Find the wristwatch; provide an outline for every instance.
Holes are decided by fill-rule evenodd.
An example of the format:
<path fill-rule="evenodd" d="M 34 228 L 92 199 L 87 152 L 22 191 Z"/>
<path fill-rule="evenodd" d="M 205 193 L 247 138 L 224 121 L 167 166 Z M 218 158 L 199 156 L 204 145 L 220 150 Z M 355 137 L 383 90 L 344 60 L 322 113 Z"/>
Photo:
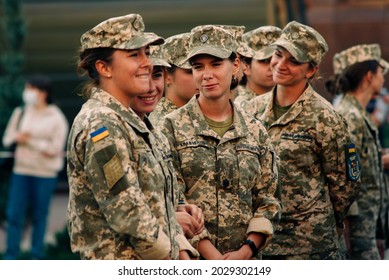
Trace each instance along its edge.
<path fill-rule="evenodd" d="M 258 252 L 258 249 L 253 241 L 249 239 L 247 239 L 242 243 L 241 247 L 247 244 L 248 246 L 249 244 L 249 246 L 252 251 L 252 257 L 253 257 L 257 256 Z"/>

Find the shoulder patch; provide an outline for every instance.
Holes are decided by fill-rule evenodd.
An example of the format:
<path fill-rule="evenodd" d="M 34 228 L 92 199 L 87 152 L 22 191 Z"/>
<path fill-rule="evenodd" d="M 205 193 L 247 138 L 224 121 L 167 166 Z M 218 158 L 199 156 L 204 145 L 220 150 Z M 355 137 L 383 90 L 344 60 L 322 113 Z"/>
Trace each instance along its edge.
<path fill-rule="evenodd" d="M 345 145 L 346 153 L 346 167 L 347 173 L 349 180 L 356 181 L 359 179 L 360 175 L 361 165 L 360 163 L 358 154 L 356 152 L 355 148 L 355 144 L 351 143 L 352 144 Z"/>
<path fill-rule="evenodd" d="M 125 175 L 125 173 L 123 169 L 122 164 L 118 155 L 117 154 L 112 157 L 113 158 L 103 166 L 104 173 L 109 190 L 110 189 Z"/>
<path fill-rule="evenodd" d="M 98 142 L 98 141 L 103 139 L 109 135 L 109 132 L 106 127 L 101 127 L 101 128 L 91 133 L 90 134 L 91 138 L 94 143 Z"/>

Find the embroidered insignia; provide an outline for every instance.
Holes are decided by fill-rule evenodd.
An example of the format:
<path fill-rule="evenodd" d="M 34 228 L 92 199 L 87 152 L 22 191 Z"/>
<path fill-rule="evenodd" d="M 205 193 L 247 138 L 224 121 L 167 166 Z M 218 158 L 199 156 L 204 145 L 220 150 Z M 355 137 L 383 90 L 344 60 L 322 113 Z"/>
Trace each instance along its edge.
<path fill-rule="evenodd" d="M 201 39 L 199 40 L 203 43 L 205 43 L 209 38 L 207 34 L 202 34 L 199 39 Z"/>
<path fill-rule="evenodd" d="M 346 166 L 348 178 L 353 181 L 357 181 L 359 179 L 361 166 L 358 155 L 356 152 L 355 145 L 352 143 L 348 145 L 346 145 Z"/>
<path fill-rule="evenodd" d="M 95 144 L 98 141 L 103 139 L 109 135 L 109 132 L 106 127 L 103 127 L 95 131 L 90 134 L 92 140 Z"/>
<path fill-rule="evenodd" d="M 112 157 L 112 159 L 103 166 L 104 173 L 108 187 L 110 190 L 125 174 L 119 157 L 117 154 Z"/>

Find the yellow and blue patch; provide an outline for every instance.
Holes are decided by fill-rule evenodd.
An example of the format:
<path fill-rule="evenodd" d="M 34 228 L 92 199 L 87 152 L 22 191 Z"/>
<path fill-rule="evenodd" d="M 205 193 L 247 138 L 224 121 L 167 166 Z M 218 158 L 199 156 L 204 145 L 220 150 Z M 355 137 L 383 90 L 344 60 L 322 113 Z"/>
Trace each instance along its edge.
<path fill-rule="evenodd" d="M 106 127 L 103 127 L 91 133 L 90 134 L 91 138 L 94 143 L 98 142 L 98 141 L 103 139 L 108 136 L 109 136 L 109 132 Z"/>
<path fill-rule="evenodd" d="M 346 166 L 348 178 L 353 181 L 357 181 L 358 180 L 360 176 L 361 164 L 357 152 L 356 154 L 355 144 L 351 143 L 352 144 L 346 145 Z"/>

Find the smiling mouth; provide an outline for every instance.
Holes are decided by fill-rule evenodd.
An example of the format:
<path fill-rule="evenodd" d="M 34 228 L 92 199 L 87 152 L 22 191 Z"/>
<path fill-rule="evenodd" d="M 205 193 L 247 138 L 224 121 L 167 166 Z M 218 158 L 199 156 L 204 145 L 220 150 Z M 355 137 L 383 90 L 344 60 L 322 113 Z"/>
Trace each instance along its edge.
<path fill-rule="evenodd" d="M 155 96 L 146 96 L 148 97 L 141 96 L 137 97 L 144 101 L 149 102 L 154 101 L 157 96 L 158 95 L 153 95 Z"/>

